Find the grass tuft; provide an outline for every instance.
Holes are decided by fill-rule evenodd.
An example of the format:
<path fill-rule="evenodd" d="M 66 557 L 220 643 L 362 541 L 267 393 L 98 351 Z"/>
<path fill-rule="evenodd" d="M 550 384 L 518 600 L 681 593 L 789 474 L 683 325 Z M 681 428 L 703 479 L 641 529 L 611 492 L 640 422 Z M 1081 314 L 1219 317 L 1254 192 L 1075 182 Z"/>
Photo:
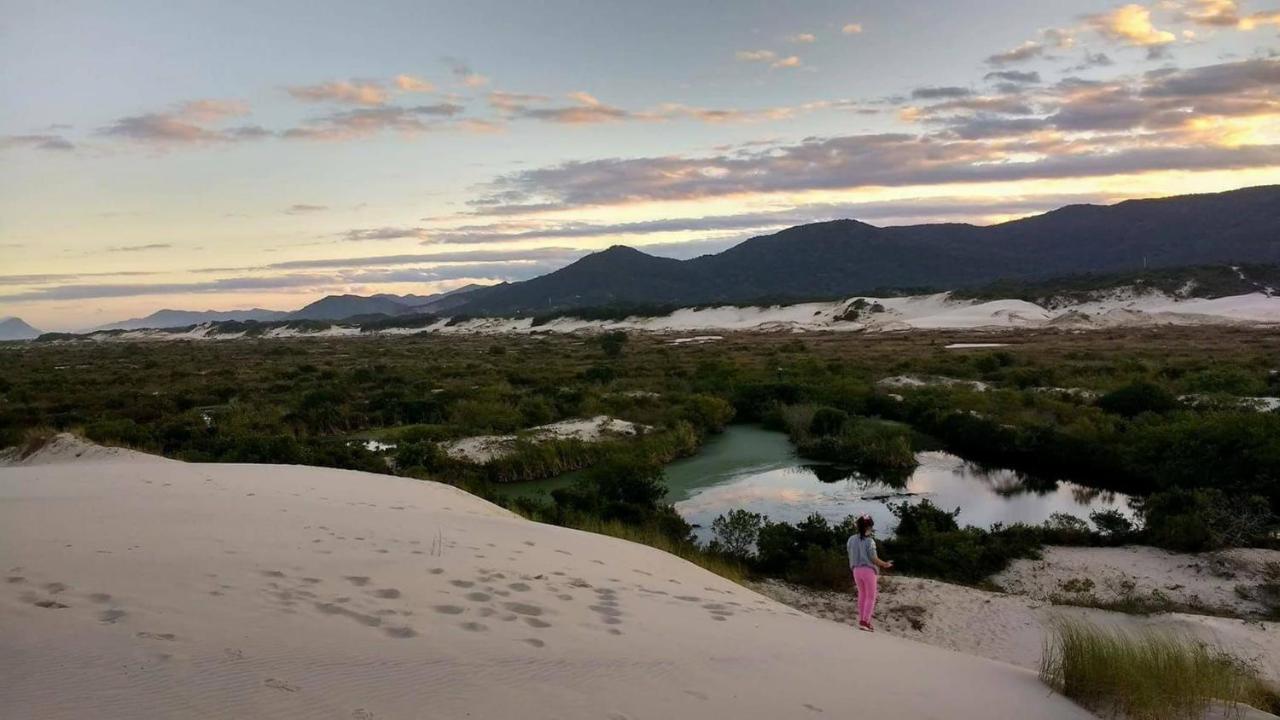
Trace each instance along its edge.
<path fill-rule="evenodd" d="M 1042 681 L 1096 713 L 1139 720 L 1200 719 L 1211 704 L 1222 703 L 1231 711 L 1243 704 L 1272 709 L 1278 698 L 1251 667 L 1219 649 L 1178 634 L 1154 631 L 1132 632 L 1101 628 L 1085 622 L 1061 620 L 1053 626 L 1046 642 L 1040 673 Z"/>

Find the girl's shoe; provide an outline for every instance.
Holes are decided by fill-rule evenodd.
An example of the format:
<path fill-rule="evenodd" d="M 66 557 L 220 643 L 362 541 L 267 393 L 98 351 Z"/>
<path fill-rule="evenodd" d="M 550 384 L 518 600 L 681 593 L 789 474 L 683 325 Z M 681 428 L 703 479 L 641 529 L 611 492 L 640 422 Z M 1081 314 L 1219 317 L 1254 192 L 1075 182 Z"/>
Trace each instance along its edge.
<path fill-rule="evenodd" d="M 874 629 L 870 623 L 866 622 L 859 622 L 858 627 L 861 630 L 869 632 L 874 632 Z"/>

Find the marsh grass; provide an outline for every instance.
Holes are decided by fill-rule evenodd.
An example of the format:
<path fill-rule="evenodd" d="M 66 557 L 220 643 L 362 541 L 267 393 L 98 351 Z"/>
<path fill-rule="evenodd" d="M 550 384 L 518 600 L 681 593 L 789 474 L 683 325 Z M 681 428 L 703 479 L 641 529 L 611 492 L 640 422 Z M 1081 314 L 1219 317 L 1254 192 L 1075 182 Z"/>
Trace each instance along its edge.
<path fill-rule="evenodd" d="M 1041 680 L 1091 710 L 1105 716 L 1138 720 L 1200 719 L 1211 704 L 1222 703 L 1230 716 L 1243 704 L 1272 709 L 1277 701 L 1276 693 L 1261 680 L 1255 670 L 1225 652 L 1182 635 L 1154 631 L 1130 632 L 1101 628 L 1086 622 L 1059 620 L 1049 632 L 1041 664 Z"/>

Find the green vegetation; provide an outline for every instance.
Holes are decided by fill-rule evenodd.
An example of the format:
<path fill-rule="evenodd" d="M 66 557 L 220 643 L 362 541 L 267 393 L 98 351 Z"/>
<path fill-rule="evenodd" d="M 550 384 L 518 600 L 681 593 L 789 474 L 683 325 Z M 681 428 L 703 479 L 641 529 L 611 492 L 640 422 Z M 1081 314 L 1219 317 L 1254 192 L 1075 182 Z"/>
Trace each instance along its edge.
<path fill-rule="evenodd" d="M 1242 703 L 1274 711 L 1280 699 L 1259 677 L 1257 671 L 1222 651 L 1190 639 L 1154 631 L 1131 633 L 1063 620 L 1053 628 L 1042 658 L 1041 678 L 1047 684 L 1095 712 L 1139 720 L 1199 719 L 1214 701 L 1232 708 Z"/>
<path fill-rule="evenodd" d="M 721 342 L 674 346 L 658 335 L 406 336 L 140 343 L 48 342 L 0 345 L 0 446 L 21 445 L 34 429 L 79 431 L 92 439 L 196 461 L 306 463 L 442 480 L 489 496 L 491 484 L 542 478 L 618 460 L 650 467 L 691 453 L 729 421 L 760 422 L 789 433 L 803 454 L 848 465 L 865 476 L 891 481 L 910 472 L 919 449 L 944 449 L 974 462 L 1018 470 L 1047 484 L 1061 479 L 1140 498 L 1140 527 L 1112 515 L 1093 519 L 1097 531 L 1064 523 L 1044 527 L 964 528 L 949 509 L 907 511 L 920 532 L 885 541 L 885 554 L 913 572 L 978 584 L 984 574 L 1049 542 L 1112 544 L 1141 541 L 1179 550 L 1275 543 L 1280 497 L 1280 414 L 1253 411 L 1232 400 L 1237 396 L 1280 396 L 1280 337 L 1272 332 L 1232 328 L 1162 328 L 1084 333 L 1030 332 L 983 338 L 1011 345 L 993 352 L 944 350 L 960 334 L 731 334 Z M 758 572 L 829 585 L 848 581 L 842 556 L 847 527 L 813 522 L 790 526 L 761 519 L 750 543 L 751 523 L 711 553 Z M 531 426 L 604 414 L 645 426 L 646 433 L 595 443 L 519 440 L 513 453 L 485 465 L 463 463 L 445 456 L 440 444 L 478 434 L 518 434 Z M 555 505 L 526 511 L 551 522 L 623 524 L 692 552 L 688 538 L 665 524 L 671 515 L 651 508 L 629 515 L 594 488 Z M 948 378 L 964 382 L 887 388 L 877 381 L 895 375 Z M 369 439 L 396 446 L 381 453 L 365 449 Z"/>

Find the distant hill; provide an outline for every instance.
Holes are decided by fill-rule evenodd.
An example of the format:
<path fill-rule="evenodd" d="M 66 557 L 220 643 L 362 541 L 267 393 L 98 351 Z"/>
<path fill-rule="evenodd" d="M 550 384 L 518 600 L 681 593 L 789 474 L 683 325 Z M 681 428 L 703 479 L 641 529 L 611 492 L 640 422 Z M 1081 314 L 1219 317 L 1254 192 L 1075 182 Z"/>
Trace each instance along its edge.
<path fill-rule="evenodd" d="M 586 257 L 560 270 L 523 282 L 503 284 L 471 291 L 455 312 L 469 315 L 549 312 L 567 308 L 615 305 L 678 305 L 884 293 L 892 289 L 952 289 L 972 287 L 1002 279 L 1027 281 L 1088 273 L 1114 273 L 1138 269 L 1215 264 L 1280 262 L 1280 186 L 1263 186 L 1220 193 L 1127 201 L 1110 206 L 1074 205 L 1031 217 L 995 225 L 939 224 L 881 228 L 850 219 L 804 225 L 753 238 L 720 253 L 682 261 L 652 256 L 620 245 Z"/>
<path fill-rule="evenodd" d="M 326 320 L 342 320 L 355 317 L 368 317 L 380 315 L 392 316 L 408 314 L 424 314 L 438 312 L 437 305 L 449 305 L 448 300 L 483 286 L 469 285 L 448 292 L 426 295 L 403 295 L 381 294 L 370 296 L 348 295 L 328 296 L 287 315 L 287 319 Z"/>
<path fill-rule="evenodd" d="M 11 317 L 0 321 L 0 341 L 28 340 L 38 338 L 42 333 L 21 319 L 16 317 Z"/>
<path fill-rule="evenodd" d="M 238 311 L 190 311 L 163 309 L 142 318 L 136 318 L 101 326 L 97 329 L 102 330 L 155 328 L 159 329 L 183 327 L 209 322 L 236 321 L 272 321 L 286 318 L 290 313 L 286 312 L 255 308 L 250 310 Z"/>
<path fill-rule="evenodd" d="M 107 324 L 94 329 L 103 331 L 120 330 L 183 328 L 208 323 L 273 322 L 291 320 L 322 320 L 337 321 L 357 317 L 374 317 L 437 313 L 463 302 L 464 294 L 485 286 L 472 284 L 442 293 L 423 295 L 406 295 L 380 294 L 372 296 L 346 295 L 328 296 L 294 311 L 277 311 L 258 308 L 240 311 L 191 311 L 164 309 L 143 317 Z"/>

